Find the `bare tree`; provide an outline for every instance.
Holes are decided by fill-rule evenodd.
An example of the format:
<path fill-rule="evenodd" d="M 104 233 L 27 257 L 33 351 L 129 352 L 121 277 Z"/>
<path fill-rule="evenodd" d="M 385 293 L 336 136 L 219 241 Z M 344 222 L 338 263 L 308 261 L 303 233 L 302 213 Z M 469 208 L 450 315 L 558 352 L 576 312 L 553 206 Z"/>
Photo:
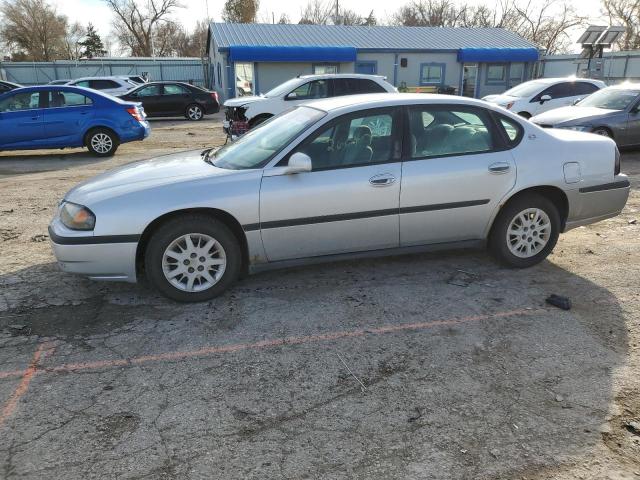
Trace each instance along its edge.
<path fill-rule="evenodd" d="M 222 17 L 225 22 L 234 23 L 255 23 L 256 21 L 259 8 L 259 0 L 226 0 L 223 8 Z"/>
<path fill-rule="evenodd" d="M 167 24 L 172 23 L 170 16 L 175 9 L 181 6 L 178 0 L 104 0 L 116 16 L 113 25 L 115 34 L 121 46 L 132 56 L 153 56 L 155 36 L 160 28 L 168 29 Z"/>
<path fill-rule="evenodd" d="M 56 8 L 43 0 L 5 0 L 0 6 L 0 13 L 3 18 L 0 28 L 0 39 L 12 54 L 12 58 L 36 61 L 49 61 L 65 57 L 67 52 L 66 45 L 67 26 L 68 22 L 66 17 L 58 14 Z"/>
<path fill-rule="evenodd" d="M 625 27 L 626 30 L 619 44 L 623 50 L 630 50 L 640 48 L 640 0 L 603 0 L 604 14 L 608 15 L 610 23 Z"/>
<path fill-rule="evenodd" d="M 75 60 L 81 58 L 82 46 L 82 41 L 86 35 L 86 30 L 79 22 L 75 22 L 67 28 L 65 39 L 65 45 L 68 59 Z"/>
<path fill-rule="evenodd" d="M 329 24 L 333 21 L 334 11 L 333 6 L 331 2 L 325 2 L 322 0 L 309 0 L 309 1 L 301 13 L 301 17 L 300 24 L 309 24 L 324 25 Z"/>
<path fill-rule="evenodd" d="M 280 24 L 289 24 L 291 23 L 290 19 L 286 13 L 282 13 L 277 23 Z"/>
<path fill-rule="evenodd" d="M 463 8 L 457 8 L 452 1 L 446 0 L 416 0 L 406 5 L 405 5 L 393 16 L 392 21 L 394 24 L 408 26 L 421 26 L 454 27 L 458 25 Z"/>

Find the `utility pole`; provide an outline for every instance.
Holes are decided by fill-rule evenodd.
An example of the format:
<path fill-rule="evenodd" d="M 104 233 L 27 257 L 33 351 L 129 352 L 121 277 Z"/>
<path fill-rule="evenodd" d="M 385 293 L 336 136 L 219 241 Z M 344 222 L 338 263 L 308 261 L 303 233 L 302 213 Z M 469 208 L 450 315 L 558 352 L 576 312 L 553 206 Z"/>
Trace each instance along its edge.
<path fill-rule="evenodd" d="M 335 24 L 339 24 L 340 21 L 339 16 L 339 0 L 336 0 L 335 5 L 335 18 L 334 22 Z"/>

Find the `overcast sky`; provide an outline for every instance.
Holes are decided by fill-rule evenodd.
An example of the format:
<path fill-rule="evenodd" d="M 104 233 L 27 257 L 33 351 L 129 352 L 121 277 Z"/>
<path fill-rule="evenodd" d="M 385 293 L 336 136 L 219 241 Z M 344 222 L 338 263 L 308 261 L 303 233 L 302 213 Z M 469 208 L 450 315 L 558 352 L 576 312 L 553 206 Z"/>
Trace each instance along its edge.
<path fill-rule="evenodd" d="M 60 12 L 68 16 L 72 22 L 77 21 L 84 25 L 91 22 L 96 26 L 103 39 L 107 38 L 111 30 L 112 14 L 102 0 L 53 0 Z M 188 30 L 192 29 L 196 22 L 207 17 L 207 9 L 210 16 L 216 21 L 221 21 L 221 13 L 224 0 L 181 0 L 185 8 L 176 9 L 174 17 L 182 23 Z M 341 7 L 353 10 L 364 16 L 368 15 L 369 11 L 373 10 L 376 17 L 383 21 L 389 18 L 404 2 L 403 0 L 391 2 L 387 0 L 340 0 Z M 299 21 L 301 11 L 308 0 L 260 0 L 260 18 L 261 22 L 271 18 L 272 14 L 278 19 L 282 13 L 286 13 L 293 22 Z M 601 15 L 601 0 L 565 0 L 569 3 L 574 3 L 581 14 L 590 16 L 594 24 L 608 24 L 608 20 Z M 467 0 L 472 4 L 490 4 L 492 0 Z M 577 39 L 581 31 L 574 32 Z"/>

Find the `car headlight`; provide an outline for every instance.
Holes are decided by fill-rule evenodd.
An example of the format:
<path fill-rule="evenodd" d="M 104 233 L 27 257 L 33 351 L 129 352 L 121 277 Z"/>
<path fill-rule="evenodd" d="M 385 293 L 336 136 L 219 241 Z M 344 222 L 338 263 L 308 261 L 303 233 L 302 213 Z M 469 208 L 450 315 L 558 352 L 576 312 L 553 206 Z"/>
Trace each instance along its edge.
<path fill-rule="evenodd" d="M 566 129 L 576 131 L 590 131 L 591 127 L 587 126 L 559 126 L 555 128 Z"/>
<path fill-rule="evenodd" d="M 60 206 L 59 214 L 61 222 L 68 228 L 74 230 L 94 230 L 96 219 L 94 213 L 86 207 L 70 202 L 65 202 Z"/>

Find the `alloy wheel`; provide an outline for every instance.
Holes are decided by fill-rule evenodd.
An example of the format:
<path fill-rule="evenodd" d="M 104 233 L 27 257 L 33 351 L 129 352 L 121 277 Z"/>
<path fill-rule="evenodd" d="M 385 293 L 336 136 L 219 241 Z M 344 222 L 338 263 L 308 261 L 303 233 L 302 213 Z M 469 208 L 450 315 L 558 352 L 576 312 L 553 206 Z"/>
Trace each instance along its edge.
<path fill-rule="evenodd" d="M 200 292 L 208 289 L 215 285 L 223 277 L 227 264 L 226 252 L 220 243 L 214 238 L 206 234 L 194 233 L 188 233 L 177 238 L 166 247 L 162 259 L 162 269 L 166 279 L 174 287 L 185 292 Z"/>
<path fill-rule="evenodd" d="M 529 258 L 534 256 L 541 252 L 547 244 L 551 235 L 551 222 L 547 213 L 540 209 L 536 208 L 528 208 L 516 214 L 509 224 L 506 234 L 507 245 L 511 253 L 517 257 L 522 258 Z"/>
<path fill-rule="evenodd" d="M 200 120 L 202 117 L 202 110 L 200 107 L 196 106 L 192 106 L 188 108 L 188 113 L 187 111 L 188 117 L 192 120 Z"/>
<path fill-rule="evenodd" d="M 104 154 L 108 153 L 112 150 L 113 146 L 113 142 L 112 138 L 108 135 L 104 133 L 97 133 L 91 137 L 91 145 L 94 151 L 100 154 Z"/>

